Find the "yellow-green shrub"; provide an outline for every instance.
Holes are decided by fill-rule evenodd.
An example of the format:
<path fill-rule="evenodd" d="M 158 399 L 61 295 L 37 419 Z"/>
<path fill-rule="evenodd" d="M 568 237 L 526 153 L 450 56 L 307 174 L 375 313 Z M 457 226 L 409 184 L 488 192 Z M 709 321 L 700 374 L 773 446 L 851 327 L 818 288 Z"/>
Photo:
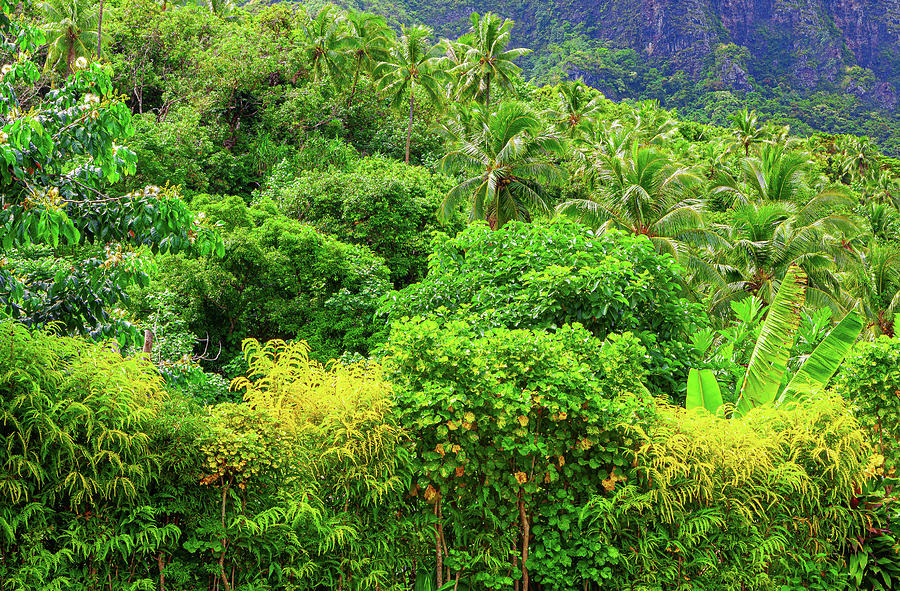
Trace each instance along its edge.
<path fill-rule="evenodd" d="M 279 445 L 291 445 L 295 454 L 296 474 L 306 485 L 317 487 L 324 521 L 333 529 L 328 538 L 321 540 L 317 562 L 320 580 L 335 584 L 346 578 L 353 582 L 343 586 L 357 589 L 390 588 L 401 571 L 408 570 L 415 562 L 414 546 L 425 533 L 414 528 L 404 515 L 407 511 L 404 499 L 409 488 L 409 475 L 404 431 L 396 422 L 389 383 L 384 380 L 378 364 L 360 362 L 346 365 L 336 362 L 325 365 L 309 358 L 309 346 L 304 342 L 271 341 L 263 345 L 252 339 L 244 342 L 243 349 L 248 366 L 248 377 L 234 379 L 232 387 L 243 392 L 247 404 L 253 409 L 267 411 L 285 428 L 287 438 Z M 408 552 L 398 553 L 388 547 L 402 539 L 411 545 Z"/>
<path fill-rule="evenodd" d="M 0 322 L 0 444 L 4 452 L 0 459 L 0 507 L 36 500 L 59 509 L 95 510 L 98 505 L 136 497 L 152 476 L 152 467 L 147 457 L 147 436 L 140 431 L 141 424 L 151 415 L 150 401 L 162 396 L 163 383 L 151 364 L 140 358 L 123 358 L 112 343 L 100 345 L 78 338 L 58 336 L 48 331 L 33 331 L 12 322 Z"/>
<path fill-rule="evenodd" d="M 850 507 L 858 483 L 867 476 L 872 455 L 862 430 L 840 397 L 824 397 L 787 408 L 761 407 L 741 419 L 726 420 L 704 412 L 691 412 L 672 407 L 661 408 L 658 422 L 632 429 L 639 443 L 628 480 L 614 494 L 595 497 L 583 513 L 599 543 L 615 544 L 627 559 L 628 577 L 634 582 L 664 585 L 670 589 L 765 589 L 791 581 L 791 577 L 819 560 L 822 573 L 803 583 L 826 585 L 829 558 L 833 571 L 845 541 L 869 527 L 868 514 Z"/>

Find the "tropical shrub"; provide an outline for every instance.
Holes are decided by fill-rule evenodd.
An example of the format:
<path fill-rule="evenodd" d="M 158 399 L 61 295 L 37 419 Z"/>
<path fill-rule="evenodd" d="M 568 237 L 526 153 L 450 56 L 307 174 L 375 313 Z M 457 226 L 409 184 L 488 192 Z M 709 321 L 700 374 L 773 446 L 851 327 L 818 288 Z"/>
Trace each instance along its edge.
<path fill-rule="evenodd" d="M 632 332 L 647 349 L 646 365 L 651 386 L 657 391 L 678 392 L 687 376 L 687 365 L 697 352 L 687 343 L 687 335 L 705 323 L 702 307 L 687 300 L 678 279 L 678 267 L 671 257 L 657 253 L 648 238 L 610 232 L 597 236 L 590 230 L 571 222 L 557 220 L 547 225 L 511 223 L 494 232 L 485 224 L 473 225 L 454 238 L 443 236 L 436 239 L 426 279 L 390 296 L 379 311 L 391 320 L 434 312 L 447 317 L 460 316 L 472 319 L 480 328 L 502 327 L 553 331 L 567 323 L 579 323 L 601 340 L 612 333 Z"/>
<path fill-rule="evenodd" d="M 8 321 L 0 324 L 0 509 L 0 585 L 4 589 L 59 589 L 75 580 L 96 584 L 103 573 L 103 562 L 125 551 L 111 530 L 114 526 L 130 532 L 128 523 L 117 520 L 140 509 L 155 472 L 149 437 L 140 428 L 151 418 L 153 402 L 162 396 L 162 381 L 143 358 L 122 359 L 114 344 L 97 345 L 78 338 L 61 337 L 44 331 L 32 331 Z M 157 532 L 162 538 L 172 535 L 168 532 Z"/>
<path fill-rule="evenodd" d="M 383 258 L 391 273 L 391 279 L 395 286 L 402 287 L 422 279 L 427 269 L 427 260 L 432 250 L 431 235 L 439 226 L 435 216 L 444 194 L 451 185 L 450 179 L 421 167 L 410 167 L 383 157 L 370 157 L 359 160 L 353 167 L 298 172 L 291 161 L 285 161 L 276 167 L 259 196 L 271 198 L 287 216 L 312 224 L 327 234 L 343 236 L 342 240 L 367 247 Z M 458 212 L 446 224 L 445 230 L 452 235 L 463 227 L 463 218 Z"/>
<path fill-rule="evenodd" d="M 837 562 L 847 539 L 868 530 L 867 517 L 850 504 L 869 464 L 870 452 L 861 430 L 840 397 L 825 397 L 786 409 L 764 407 L 751 411 L 745 419 L 730 421 L 702 412 L 690 412 L 675 408 L 660 408 L 658 421 L 634 429 L 636 445 L 627 481 L 613 492 L 596 495 L 584 509 L 585 536 L 595 545 L 612 545 L 621 553 L 625 580 L 660 588 L 722 589 L 815 588 L 847 588 L 849 580 L 827 561 Z"/>
<path fill-rule="evenodd" d="M 270 201 L 248 208 L 240 197 L 228 197 L 213 201 L 208 196 L 194 198 L 193 205 L 202 204 L 211 218 L 222 222 L 222 236 L 229 249 L 223 258 L 206 257 L 194 258 L 178 255 L 159 258 L 159 276 L 132 307 L 140 319 L 147 318 L 154 312 L 153 293 L 174 292 L 174 308 L 192 333 L 209 341 L 204 347 L 210 360 L 201 362 L 208 367 L 222 367 L 239 355 L 240 342 L 249 334 L 267 338 L 304 339 L 310 343 L 318 359 L 335 358 L 348 351 L 366 355 L 376 343 L 373 316 L 378 299 L 389 290 L 388 271 L 382 260 L 365 247 L 342 243 L 318 232 L 313 227 L 281 215 Z"/>
<path fill-rule="evenodd" d="M 884 459 L 886 469 L 891 473 L 895 473 L 900 465 L 900 393 L 900 340 L 882 336 L 872 342 L 860 342 L 850 352 L 836 380 L 835 389 L 851 402 L 859 421 L 867 430 L 870 443 Z"/>
<path fill-rule="evenodd" d="M 438 582 L 460 580 L 470 589 L 507 589 L 529 577 L 551 589 L 569 588 L 574 580 L 608 581 L 606 563 L 617 561 L 600 546 L 584 546 L 577 513 L 601 486 L 612 488 L 628 469 L 628 451 L 633 441 L 625 436 L 624 425 L 639 422 L 654 411 L 652 401 L 641 383 L 644 349 L 633 335 L 612 335 L 603 343 L 579 325 L 562 327 L 556 332 L 481 328 L 468 321 L 427 318 L 394 325 L 389 361 L 390 375 L 398 385 L 397 402 L 399 416 L 416 444 L 413 493 L 434 516 Z"/>
<path fill-rule="evenodd" d="M 407 575 L 417 576 L 418 564 L 427 563 L 423 541 L 428 536 L 408 499 L 410 468 L 407 434 L 394 410 L 392 389 L 377 365 L 361 362 L 346 365 L 335 362 L 325 366 L 309 357 L 309 346 L 304 342 L 271 341 L 264 344 L 248 339 L 242 348 L 249 367 L 247 378 L 236 378 L 231 386 L 242 393 L 249 407 L 269 411 L 285 429 L 294 451 L 298 479 L 307 486 L 315 486 L 321 525 L 316 533 L 320 540 L 308 550 L 314 563 L 315 585 L 359 590 L 401 588 Z"/>
<path fill-rule="evenodd" d="M 394 324 L 387 363 L 390 378 L 397 384 L 397 411 L 415 444 L 413 492 L 423 510 L 433 516 L 437 584 L 448 581 L 468 589 L 527 587 L 526 581 L 540 589 L 691 589 L 850 588 L 849 574 L 840 567 L 852 540 L 885 521 L 874 508 L 857 502 L 857 489 L 873 475 L 871 448 L 841 397 L 824 397 L 784 408 L 762 407 L 732 421 L 672 407 L 650 396 L 643 385 L 645 350 L 633 334 L 611 335 L 601 342 L 580 325 L 564 326 L 555 332 L 481 327 L 467 319 L 447 319 L 434 315 Z"/>

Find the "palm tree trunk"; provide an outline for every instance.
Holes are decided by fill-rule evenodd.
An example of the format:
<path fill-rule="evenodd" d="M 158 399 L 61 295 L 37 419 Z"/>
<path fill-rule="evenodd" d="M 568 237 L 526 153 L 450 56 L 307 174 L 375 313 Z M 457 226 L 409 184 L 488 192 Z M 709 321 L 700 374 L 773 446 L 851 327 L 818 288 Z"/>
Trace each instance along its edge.
<path fill-rule="evenodd" d="M 485 106 L 488 107 L 490 106 L 490 77 L 488 77 L 487 80 L 486 85 L 485 102 Z"/>
<path fill-rule="evenodd" d="M 405 160 L 406 163 L 409 164 L 410 158 L 410 154 L 411 134 L 413 122 L 414 104 L 414 87 L 410 84 L 410 104 L 409 119 L 407 137 L 406 143 Z"/>
<path fill-rule="evenodd" d="M 351 93 L 348 100 L 348 106 L 351 105 L 354 97 L 357 85 L 359 73 L 362 57 L 359 57 L 357 61 L 355 72 L 354 79 L 352 86 Z"/>
<path fill-rule="evenodd" d="M 98 31 L 97 54 L 97 58 L 99 59 L 101 54 L 102 32 L 102 22 L 104 5 L 104 1 L 100 0 L 99 7 Z"/>
<path fill-rule="evenodd" d="M 70 76 L 74 71 L 73 65 L 75 61 L 75 43 L 73 39 L 69 39 L 69 43 L 67 57 L 67 72 L 66 77 Z"/>

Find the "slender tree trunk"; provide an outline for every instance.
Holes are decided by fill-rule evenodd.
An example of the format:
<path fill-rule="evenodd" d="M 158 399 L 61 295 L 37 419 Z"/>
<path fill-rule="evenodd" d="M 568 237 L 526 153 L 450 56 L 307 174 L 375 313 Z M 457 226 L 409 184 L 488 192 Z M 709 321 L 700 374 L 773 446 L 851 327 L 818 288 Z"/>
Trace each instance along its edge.
<path fill-rule="evenodd" d="M 490 107 L 490 77 L 488 77 L 487 80 L 486 84 L 485 103 L 486 107 Z"/>
<path fill-rule="evenodd" d="M 152 353 L 152 349 L 154 342 L 154 335 L 153 331 L 149 329 L 145 329 L 144 338 L 144 342 L 142 352 L 148 354 L 148 355 Z"/>
<path fill-rule="evenodd" d="M 350 95 L 348 99 L 348 106 L 351 105 L 354 97 L 358 81 L 360 67 L 361 65 L 362 57 L 357 59 L 355 71 L 354 80 L 352 86 Z"/>
<path fill-rule="evenodd" d="M 411 135 L 413 122 L 414 104 L 414 87 L 411 83 L 410 88 L 410 106 L 408 128 L 406 144 L 405 158 L 405 162 L 409 165 L 410 157 L 410 153 Z"/>
<path fill-rule="evenodd" d="M 518 571 L 519 567 L 518 562 L 518 557 L 515 552 L 515 542 L 514 544 L 514 548 L 512 553 L 513 569 Z M 514 591 L 520 591 L 520 580 L 515 578 L 514 583 Z"/>
<path fill-rule="evenodd" d="M 529 591 L 529 575 L 526 563 L 528 559 L 529 553 L 530 524 L 526 513 L 522 490 L 520 489 L 518 502 L 522 533 L 521 563 L 522 575 L 522 591 Z"/>
<path fill-rule="evenodd" d="M 443 586 L 443 563 L 442 546 L 439 523 L 435 523 L 436 563 L 436 582 L 438 587 Z M 434 513 L 437 519 L 440 519 L 440 512 L 439 507 L 440 499 L 436 499 Z"/>
<path fill-rule="evenodd" d="M 218 564 L 220 577 L 226 591 L 231 591 L 231 587 L 227 578 L 224 565 L 227 546 L 227 538 L 225 530 L 226 526 L 226 504 L 230 481 L 227 485 L 223 480 L 221 503 L 221 522 L 223 530 L 221 544 L 222 542 L 222 549 L 219 558 Z"/>
<path fill-rule="evenodd" d="M 157 561 L 159 572 L 159 591 L 165 591 L 165 573 L 164 575 L 165 564 L 164 555 L 162 551 L 158 553 Z"/>
<path fill-rule="evenodd" d="M 99 59 L 101 54 L 102 32 L 102 24 L 104 5 L 104 0 L 100 0 L 99 7 L 98 31 L 97 54 L 97 58 Z"/>
<path fill-rule="evenodd" d="M 67 77 L 74 73 L 74 67 L 73 67 L 75 60 L 75 45 L 74 40 L 70 39 L 69 42 L 67 57 Z"/>

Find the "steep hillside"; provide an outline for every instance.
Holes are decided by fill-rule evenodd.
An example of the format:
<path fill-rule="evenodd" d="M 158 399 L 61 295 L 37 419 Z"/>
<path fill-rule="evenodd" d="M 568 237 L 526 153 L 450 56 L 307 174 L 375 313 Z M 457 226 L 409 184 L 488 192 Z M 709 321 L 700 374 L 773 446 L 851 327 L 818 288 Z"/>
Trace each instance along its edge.
<path fill-rule="evenodd" d="M 900 83 L 900 0 L 449 0 L 353 0 L 347 3 L 384 13 L 398 20 L 417 20 L 431 25 L 440 36 L 455 36 L 466 29 L 470 11 L 493 11 L 516 20 L 516 42 L 536 50 L 523 64 L 528 73 L 543 81 L 579 77 L 613 97 L 655 98 L 714 122 L 738 105 L 728 97 L 713 93 L 728 92 L 771 116 L 801 127 L 801 131 L 821 130 L 863 133 L 875 137 L 894 152 L 899 147 L 895 131 Z"/>

